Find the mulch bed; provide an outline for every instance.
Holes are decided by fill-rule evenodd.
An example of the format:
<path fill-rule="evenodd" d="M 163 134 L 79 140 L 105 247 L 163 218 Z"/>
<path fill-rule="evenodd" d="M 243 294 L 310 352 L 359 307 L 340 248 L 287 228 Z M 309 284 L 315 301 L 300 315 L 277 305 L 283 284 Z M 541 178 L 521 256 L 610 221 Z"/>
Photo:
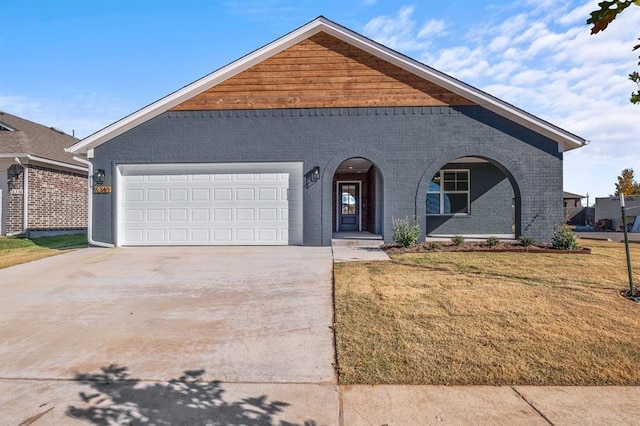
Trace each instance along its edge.
<path fill-rule="evenodd" d="M 577 250 L 563 250 L 553 249 L 551 244 L 547 243 L 541 243 L 525 246 L 518 242 L 511 242 L 501 241 L 492 246 L 485 242 L 465 242 L 456 246 L 453 242 L 423 242 L 410 247 L 405 248 L 395 244 L 388 244 L 381 247 L 388 255 L 409 253 L 448 252 L 504 252 L 527 253 L 543 253 L 566 254 L 591 254 L 591 248 L 581 248 Z"/>

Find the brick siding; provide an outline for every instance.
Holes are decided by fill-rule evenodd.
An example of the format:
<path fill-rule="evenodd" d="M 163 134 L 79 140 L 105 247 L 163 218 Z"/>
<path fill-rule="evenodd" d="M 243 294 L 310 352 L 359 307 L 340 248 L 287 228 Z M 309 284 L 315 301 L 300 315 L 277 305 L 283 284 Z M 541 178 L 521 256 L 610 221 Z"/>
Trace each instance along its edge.
<path fill-rule="evenodd" d="M 29 205 L 28 220 L 28 228 L 34 230 L 82 229 L 87 227 L 87 177 L 79 174 L 29 165 L 28 188 Z"/>
<path fill-rule="evenodd" d="M 304 245 L 330 245 L 335 214 L 334 173 L 344 160 L 355 157 L 367 158 L 379 169 L 381 213 L 383 239 L 391 241 L 393 233 L 391 217 L 417 216 L 425 237 L 427 222 L 425 197 L 430 178 L 449 162 L 462 157 L 478 157 L 488 159 L 503 173 L 497 183 L 506 191 L 491 191 L 477 200 L 472 213 L 464 218 L 452 218 L 436 226 L 443 232 L 443 224 L 459 233 L 503 233 L 514 224 L 516 235 L 528 235 L 539 241 L 549 241 L 554 224 L 562 221 L 562 155 L 556 142 L 480 106 L 424 107 L 336 108 L 168 112 L 147 121 L 95 148 L 94 167 L 107 170 L 105 185 L 118 185 L 113 180 L 116 164 L 175 163 L 229 163 L 302 161 L 304 171 L 320 166 L 322 180 L 304 190 Z M 94 235 L 95 240 L 114 243 L 116 234 L 115 193 L 94 195 Z M 487 214 L 480 214 L 480 201 L 487 207 Z M 515 210 L 511 206 L 511 192 L 515 194 Z"/>
<path fill-rule="evenodd" d="M 75 229 L 80 230 L 87 229 L 87 177 L 83 175 L 31 165 L 25 165 L 28 169 L 28 230 L 46 230 L 50 231 Z M 19 176 L 8 185 L 6 221 L 6 233 L 11 234 L 21 233 L 24 228 L 23 218 L 24 200 L 24 168 L 18 165 L 12 165 L 8 170 L 9 174 L 13 171 L 20 171 Z"/>

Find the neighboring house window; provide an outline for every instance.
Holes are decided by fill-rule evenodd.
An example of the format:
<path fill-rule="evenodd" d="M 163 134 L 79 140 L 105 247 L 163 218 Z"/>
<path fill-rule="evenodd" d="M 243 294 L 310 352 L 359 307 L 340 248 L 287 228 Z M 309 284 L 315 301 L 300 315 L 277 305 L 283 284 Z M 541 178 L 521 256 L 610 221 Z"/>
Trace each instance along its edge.
<path fill-rule="evenodd" d="M 426 202 L 428 215 L 444 215 L 469 214 L 469 170 L 441 170 L 435 174 L 430 183 L 427 192 L 427 198 Z"/>

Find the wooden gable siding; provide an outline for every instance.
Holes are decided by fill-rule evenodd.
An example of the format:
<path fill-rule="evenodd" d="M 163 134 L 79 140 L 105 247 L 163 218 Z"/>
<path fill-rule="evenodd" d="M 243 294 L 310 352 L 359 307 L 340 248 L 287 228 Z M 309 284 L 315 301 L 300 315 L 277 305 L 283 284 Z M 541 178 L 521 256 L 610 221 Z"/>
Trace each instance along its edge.
<path fill-rule="evenodd" d="M 173 108 L 172 110 L 206 110 L 347 107 L 473 105 L 473 102 L 440 87 L 396 66 L 325 33 L 318 33 Z"/>

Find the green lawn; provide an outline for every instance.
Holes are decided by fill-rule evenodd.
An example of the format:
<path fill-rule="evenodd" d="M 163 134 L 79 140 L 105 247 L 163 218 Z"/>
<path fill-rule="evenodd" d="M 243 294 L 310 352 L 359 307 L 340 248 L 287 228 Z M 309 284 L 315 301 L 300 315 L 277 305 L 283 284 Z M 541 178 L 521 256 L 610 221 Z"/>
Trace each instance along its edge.
<path fill-rule="evenodd" d="M 87 237 L 83 234 L 75 234 L 73 235 L 64 235 L 38 238 L 32 239 L 8 237 L 0 237 L 0 269 L 52 256 L 87 246 Z"/>

